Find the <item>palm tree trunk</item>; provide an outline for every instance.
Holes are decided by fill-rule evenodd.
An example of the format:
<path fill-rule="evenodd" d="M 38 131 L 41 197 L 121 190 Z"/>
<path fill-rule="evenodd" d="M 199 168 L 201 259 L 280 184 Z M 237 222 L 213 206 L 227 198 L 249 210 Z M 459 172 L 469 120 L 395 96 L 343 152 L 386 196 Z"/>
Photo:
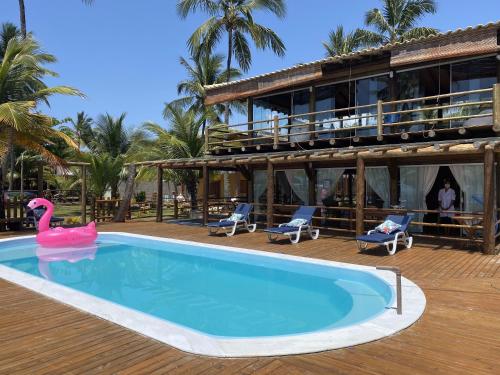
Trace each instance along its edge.
<path fill-rule="evenodd" d="M 9 191 L 13 190 L 13 177 L 15 166 L 15 162 L 14 143 L 14 129 L 10 128 L 9 131 L 8 139 L 9 145 L 8 144 L 9 149 L 10 167 L 10 171 L 8 183 L 8 189 Z"/>
<path fill-rule="evenodd" d="M 208 120 L 204 119 L 202 125 L 202 137 L 204 141 L 205 137 L 204 139 L 205 131 L 207 121 Z"/>
<path fill-rule="evenodd" d="M 197 181 L 196 176 L 192 176 L 189 180 L 187 184 L 187 189 L 191 199 L 191 209 L 195 211 L 198 207 L 197 200 Z"/>
<path fill-rule="evenodd" d="M 132 198 L 136 173 L 136 165 L 132 163 L 128 167 L 128 174 L 126 182 L 125 190 L 123 198 L 118 209 L 117 213 L 113 219 L 113 222 L 125 222 L 126 215 Z"/>
<path fill-rule="evenodd" d="M 26 20 L 25 9 L 24 0 L 19 0 L 20 19 L 21 33 L 24 40 L 27 36 Z"/>
<path fill-rule="evenodd" d="M 231 75 L 230 68 L 231 70 L 232 52 L 233 46 L 232 35 L 232 31 L 230 28 L 228 31 L 228 46 L 227 67 L 226 65 L 227 72 L 226 83 L 230 82 Z M 224 120 L 225 124 L 229 125 L 229 107 L 230 103 L 226 101 L 225 105 L 224 116 Z"/>

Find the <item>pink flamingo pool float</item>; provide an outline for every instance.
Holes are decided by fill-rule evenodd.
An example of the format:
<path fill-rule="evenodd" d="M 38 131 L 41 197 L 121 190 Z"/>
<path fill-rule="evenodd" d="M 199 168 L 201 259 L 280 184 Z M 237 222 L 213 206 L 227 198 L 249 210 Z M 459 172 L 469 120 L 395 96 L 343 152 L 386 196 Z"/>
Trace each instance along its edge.
<path fill-rule="evenodd" d="M 54 228 L 50 228 L 50 220 L 52 216 L 54 208 L 53 204 L 48 200 L 41 198 L 35 198 L 28 203 L 28 208 L 33 209 L 43 206 L 47 209 L 39 221 L 38 226 L 39 233 L 37 234 L 36 239 L 39 244 L 45 247 L 69 247 L 74 246 L 89 245 L 94 243 L 97 237 L 95 222 L 92 222 L 85 226 L 73 228 L 64 228 L 60 227 Z"/>

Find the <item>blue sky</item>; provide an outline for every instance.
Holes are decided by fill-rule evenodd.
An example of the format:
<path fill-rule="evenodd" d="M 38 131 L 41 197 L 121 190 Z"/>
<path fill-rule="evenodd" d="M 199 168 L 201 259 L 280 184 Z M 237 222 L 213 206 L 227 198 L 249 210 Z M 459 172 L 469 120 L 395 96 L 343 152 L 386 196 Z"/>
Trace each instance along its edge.
<path fill-rule="evenodd" d="M 163 124 L 162 115 L 163 103 L 176 98 L 176 83 L 186 75 L 178 62 L 180 56 L 188 56 L 185 42 L 194 29 L 207 17 L 201 13 L 183 20 L 179 19 L 175 10 L 176 0 L 96 0 L 92 7 L 83 5 L 80 0 L 26 0 L 28 30 L 33 31 L 45 50 L 57 56 L 59 62 L 51 67 L 61 76 L 48 82 L 52 85 L 63 84 L 77 87 L 89 97 L 84 100 L 77 98 L 52 98 L 49 114 L 61 118 L 73 116 L 82 109 L 94 118 L 100 113 L 108 112 L 115 116 L 127 111 L 127 125 L 134 127 L 150 120 Z M 362 25 L 363 16 L 367 9 L 379 6 L 379 0 L 288 0 L 288 15 L 284 21 L 262 13 L 256 15 L 256 20 L 274 29 L 283 39 L 288 50 L 284 58 L 275 57 L 270 51 L 254 51 L 252 67 L 247 76 L 263 73 L 323 57 L 324 51 L 321 42 L 327 39 L 328 32 L 339 24 L 350 30 Z M 500 7 L 497 0 L 438 0 L 439 12 L 425 18 L 424 23 L 444 31 L 461 27 L 500 20 Z M 1 0 L 0 11 L 0 22 L 10 21 L 19 24 L 18 0 Z"/>

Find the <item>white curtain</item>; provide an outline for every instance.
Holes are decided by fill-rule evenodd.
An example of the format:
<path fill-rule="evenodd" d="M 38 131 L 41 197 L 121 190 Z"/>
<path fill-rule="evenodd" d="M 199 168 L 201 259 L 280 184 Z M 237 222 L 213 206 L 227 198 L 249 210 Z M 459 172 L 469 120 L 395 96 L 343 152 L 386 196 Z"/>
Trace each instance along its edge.
<path fill-rule="evenodd" d="M 484 165 L 465 165 L 450 165 L 449 167 L 452 173 L 464 194 L 464 210 L 471 212 L 483 210 L 484 180 Z"/>
<path fill-rule="evenodd" d="M 427 165 L 425 166 L 408 166 L 400 167 L 400 195 L 401 205 L 408 209 L 418 209 L 423 210 L 427 209 L 426 201 L 426 197 L 432 188 L 439 170 L 439 165 Z M 415 215 L 415 221 L 422 221 L 424 214 L 420 213 Z M 419 226 L 418 231 L 423 230 Z"/>
<path fill-rule="evenodd" d="M 259 200 L 262 195 L 266 189 L 267 187 L 267 171 L 263 170 L 255 170 L 253 176 L 253 190 L 254 198 L 253 196 L 254 203 L 259 203 Z M 260 206 L 256 206 L 254 209 L 256 213 L 261 211 Z"/>
<path fill-rule="evenodd" d="M 390 204 L 390 177 L 388 167 L 368 167 L 365 172 L 365 178 L 367 183 L 384 202 L 383 208 L 388 208 Z"/>
<path fill-rule="evenodd" d="M 300 169 L 293 169 L 289 170 L 284 170 L 287 179 L 293 191 L 298 197 L 305 205 L 309 204 L 308 183 L 308 178 L 304 170 Z"/>
<path fill-rule="evenodd" d="M 317 181 L 316 200 L 318 205 L 323 205 L 322 200 L 326 198 L 334 193 L 339 180 L 342 176 L 344 172 L 345 168 L 322 168 L 317 170 L 316 176 Z"/>

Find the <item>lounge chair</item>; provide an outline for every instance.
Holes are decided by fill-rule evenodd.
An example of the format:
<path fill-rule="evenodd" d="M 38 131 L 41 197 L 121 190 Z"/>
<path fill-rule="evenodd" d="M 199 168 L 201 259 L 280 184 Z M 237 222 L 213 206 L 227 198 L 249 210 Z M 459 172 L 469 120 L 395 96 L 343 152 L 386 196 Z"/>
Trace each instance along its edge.
<path fill-rule="evenodd" d="M 356 240 L 360 251 L 366 249 L 369 243 L 380 245 L 385 245 L 389 254 L 393 255 L 396 253 L 398 241 L 401 241 L 408 249 L 412 247 L 413 239 L 408 232 L 408 227 L 411 221 L 411 217 L 407 215 L 403 216 L 399 215 L 388 215 L 385 220 L 389 220 L 401 226 L 391 233 L 387 234 L 380 232 L 375 229 L 368 231 L 366 235 L 357 236 Z"/>
<path fill-rule="evenodd" d="M 250 224 L 250 214 L 253 208 L 252 204 L 245 203 L 241 203 L 237 205 L 237 206 L 232 216 L 237 215 L 241 216 L 234 220 L 230 218 L 223 219 L 218 222 L 209 223 L 208 226 L 209 235 L 217 233 L 221 229 L 225 230 L 225 234 L 228 236 L 232 236 L 235 234 L 237 227 L 242 227 L 249 232 L 254 232 L 256 229 L 256 224 Z"/>
<path fill-rule="evenodd" d="M 26 212 L 25 224 L 29 226 L 33 225 L 37 231 L 38 229 L 38 223 L 41 218 L 45 212 L 45 208 L 37 208 L 33 210 L 27 209 Z M 50 220 L 50 225 L 51 227 L 60 226 L 64 222 L 64 218 L 62 217 L 52 216 Z"/>
<path fill-rule="evenodd" d="M 270 242 L 274 241 L 280 236 L 285 236 L 289 237 L 290 241 L 295 244 L 299 242 L 302 231 L 306 231 L 313 240 L 319 238 L 319 229 L 312 229 L 312 218 L 316 208 L 308 206 L 302 206 L 297 209 L 289 223 L 280 224 L 279 227 L 269 228 L 264 231 L 268 233 L 268 238 Z M 302 225 L 297 222 L 303 221 Z"/>

